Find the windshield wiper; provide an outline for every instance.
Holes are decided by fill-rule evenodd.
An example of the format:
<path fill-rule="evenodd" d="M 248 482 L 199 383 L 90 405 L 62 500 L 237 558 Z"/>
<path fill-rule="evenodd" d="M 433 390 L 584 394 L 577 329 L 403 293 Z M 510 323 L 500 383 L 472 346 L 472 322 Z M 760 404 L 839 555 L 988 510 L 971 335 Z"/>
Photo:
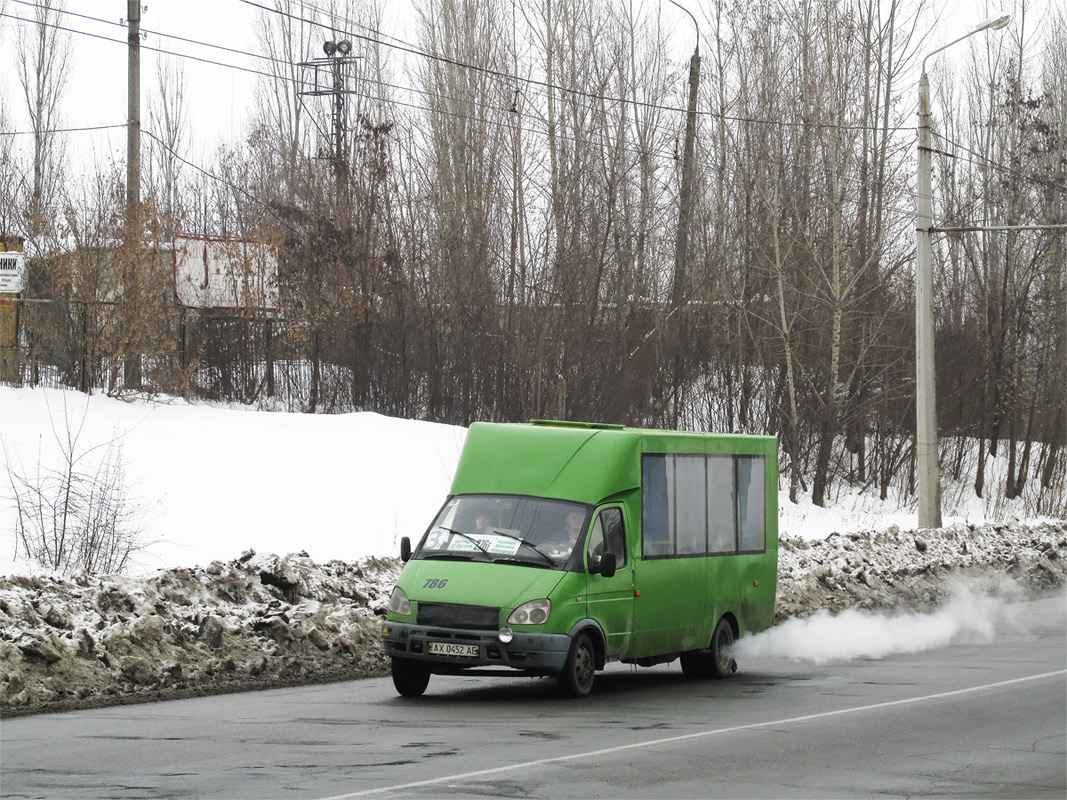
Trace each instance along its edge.
<path fill-rule="evenodd" d="M 532 550 L 544 560 L 546 564 L 554 568 L 559 564 L 556 560 L 542 551 L 534 544 L 520 537 L 505 531 L 493 528 L 489 528 L 492 532 L 518 542 L 523 546 L 527 547 Z"/>

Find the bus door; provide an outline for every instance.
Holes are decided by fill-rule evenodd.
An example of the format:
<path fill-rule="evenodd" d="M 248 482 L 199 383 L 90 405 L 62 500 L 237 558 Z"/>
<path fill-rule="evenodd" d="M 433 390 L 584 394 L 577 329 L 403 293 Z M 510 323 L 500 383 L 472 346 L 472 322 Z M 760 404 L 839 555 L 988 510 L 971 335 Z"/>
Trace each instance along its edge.
<path fill-rule="evenodd" d="M 705 639 L 708 568 L 706 529 L 709 485 L 706 458 L 701 454 L 667 454 L 644 454 L 642 461 L 642 529 L 641 556 L 635 567 L 635 591 L 637 595 L 634 656 L 639 657 L 658 656 L 706 647 L 710 632 Z"/>
<path fill-rule="evenodd" d="M 634 609 L 633 570 L 628 554 L 627 537 L 621 507 L 608 507 L 600 510 L 593 522 L 588 538 L 586 551 L 587 573 L 587 607 L 589 617 L 598 621 L 603 628 L 607 639 L 606 650 L 608 656 L 618 656 L 624 654 L 629 646 L 632 634 Z M 597 569 L 603 552 L 615 553 L 616 560 L 616 572 L 611 578 L 592 571 Z"/>

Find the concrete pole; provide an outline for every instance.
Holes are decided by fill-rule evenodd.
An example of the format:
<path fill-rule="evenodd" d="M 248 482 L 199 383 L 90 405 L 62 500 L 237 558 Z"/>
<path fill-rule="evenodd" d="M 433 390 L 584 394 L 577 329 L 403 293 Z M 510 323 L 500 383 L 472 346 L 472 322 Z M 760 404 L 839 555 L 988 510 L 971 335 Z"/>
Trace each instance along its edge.
<path fill-rule="evenodd" d="M 140 0 L 127 0 L 128 30 L 128 102 L 126 213 L 126 244 L 124 258 L 128 260 L 123 290 L 126 305 L 138 306 L 140 302 L 139 250 L 140 232 L 140 134 L 141 130 L 140 109 Z M 127 387 L 136 389 L 141 387 L 141 371 L 138 333 L 131 318 L 127 323 L 130 327 L 124 362 L 124 382 Z"/>
<path fill-rule="evenodd" d="M 127 0 L 128 42 L 128 120 L 127 141 L 128 155 L 127 162 L 126 211 L 128 220 L 134 219 L 139 201 L 140 175 L 140 44 L 140 0 Z"/>
<path fill-rule="evenodd" d="M 1000 15 L 987 20 L 968 33 L 932 51 L 922 60 L 919 89 L 916 218 L 916 236 L 917 254 L 915 280 L 916 308 L 916 442 L 918 509 L 919 528 L 936 528 L 942 525 L 936 406 L 932 249 L 933 221 L 932 217 L 930 96 L 929 83 L 925 65 L 930 57 L 982 31 L 1003 29 L 1010 21 L 1010 15 Z"/>
<path fill-rule="evenodd" d="M 918 507 L 918 523 L 920 528 L 941 528 L 941 516 L 936 409 L 932 256 L 932 180 L 929 81 L 924 70 L 919 83 L 919 129 L 916 206 L 916 233 L 917 255 L 915 280 L 916 324 L 916 438 Z"/>

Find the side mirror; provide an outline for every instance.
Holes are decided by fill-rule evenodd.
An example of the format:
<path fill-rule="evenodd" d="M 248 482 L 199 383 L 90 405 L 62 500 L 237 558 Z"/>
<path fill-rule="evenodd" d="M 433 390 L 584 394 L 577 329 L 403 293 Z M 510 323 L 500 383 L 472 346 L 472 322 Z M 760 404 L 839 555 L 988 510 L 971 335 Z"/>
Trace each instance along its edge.
<path fill-rule="evenodd" d="M 409 561 L 412 553 L 411 541 L 408 536 L 403 536 L 400 542 L 400 559 L 405 563 Z"/>
<path fill-rule="evenodd" d="M 599 563 L 592 568 L 591 572 L 599 574 L 606 578 L 611 578 L 616 574 L 617 564 L 616 555 L 612 552 L 606 552 L 600 555 Z"/>

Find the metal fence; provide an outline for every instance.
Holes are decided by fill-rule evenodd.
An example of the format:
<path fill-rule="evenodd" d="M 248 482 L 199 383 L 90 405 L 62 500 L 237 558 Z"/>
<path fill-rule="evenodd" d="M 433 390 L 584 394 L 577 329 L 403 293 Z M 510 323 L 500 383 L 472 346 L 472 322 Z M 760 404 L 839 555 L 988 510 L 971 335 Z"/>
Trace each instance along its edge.
<path fill-rule="evenodd" d="M 352 406 L 348 368 L 314 356 L 310 344 L 313 338 L 306 324 L 279 316 L 250 313 L 212 312 L 171 305 L 155 311 L 150 324 L 130 325 L 115 302 L 9 299 L 4 304 L 0 326 L 7 329 L 0 341 L 0 382 L 17 386 L 38 386 L 114 393 L 129 390 L 256 404 L 288 410 L 349 410 Z M 336 347 L 326 347 L 325 354 L 336 354 Z"/>

